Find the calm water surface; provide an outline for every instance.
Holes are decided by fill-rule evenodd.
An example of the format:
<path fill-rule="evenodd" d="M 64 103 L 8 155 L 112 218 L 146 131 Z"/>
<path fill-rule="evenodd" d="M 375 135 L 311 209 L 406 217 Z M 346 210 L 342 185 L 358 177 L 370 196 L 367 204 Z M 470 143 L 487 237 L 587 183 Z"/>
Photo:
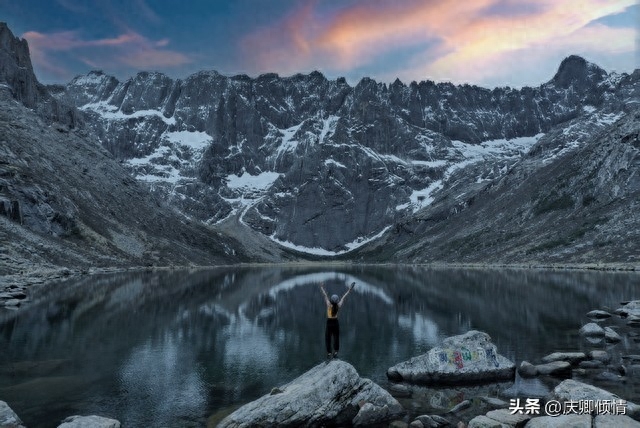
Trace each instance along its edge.
<path fill-rule="evenodd" d="M 55 427 L 67 415 L 96 414 L 117 418 L 127 427 L 164 427 L 205 426 L 208 419 L 254 399 L 295 378 L 324 359 L 324 306 L 318 283 L 325 281 L 328 293 L 342 294 L 351 281 L 358 283 L 341 312 L 341 358 L 353 364 L 360 374 L 386 386 L 386 368 L 437 346 L 444 337 L 476 329 L 490 333 L 500 353 L 518 363 L 524 359 L 534 362 L 554 350 L 588 349 L 577 333 L 590 309 L 617 309 L 620 301 L 639 298 L 640 274 L 624 273 L 523 270 L 477 270 L 386 267 L 317 267 L 226 268 L 204 271 L 157 272 L 100 276 L 32 289 L 32 305 L 18 312 L 0 311 L 0 400 L 7 401 L 29 427 Z M 630 400 L 640 396 L 633 385 L 625 385 L 620 393 Z M 640 353 L 640 347 L 633 341 L 620 343 L 626 353 Z"/>

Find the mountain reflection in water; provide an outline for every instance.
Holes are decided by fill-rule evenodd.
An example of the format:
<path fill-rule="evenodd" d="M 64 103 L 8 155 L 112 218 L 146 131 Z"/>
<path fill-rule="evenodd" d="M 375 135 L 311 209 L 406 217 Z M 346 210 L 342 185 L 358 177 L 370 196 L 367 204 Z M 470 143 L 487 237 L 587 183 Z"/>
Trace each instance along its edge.
<path fill-rule="evenodd" d="M 31 289 L 32 304 L 18 312 L 0 311 L 0 400 L 7 401 L 28 426 L 56 427 L 64 417 L 76 414 L 98 414 L 116 418 L 128 427 L 159 426 L 204 426 L 210 415 L 228 410 L 256 398 L 304 373 L 324 358 L 325 305 L 317 284 L 325 282 L 328 293 L 342 295 L 351 281 L 357 284 L 341 311 L 341 357 L 355 366 L 359 373 L 387 387 L 386 368 L 438 345 L 442 338 L 475 329 L 489 333 L 503 355 L 517 362 L 523 359 L 535 362 L 552 351 L 583 349 L 577 330 L 588 321 L 584 314 L 593 309 L 616 309 L 620 301 L 638 298 L 634 288 L 640 278 L 637 273 L 523 270 L 438 269 L 417 267 L 341 266 L 226 268 L 191 271 L 162 271 L 94 276 Z M 638 353 L 635 342 L 618 345 L 629 347 L 629 353 Z M 636 394 L 635 389 L 615 392 Z"/>

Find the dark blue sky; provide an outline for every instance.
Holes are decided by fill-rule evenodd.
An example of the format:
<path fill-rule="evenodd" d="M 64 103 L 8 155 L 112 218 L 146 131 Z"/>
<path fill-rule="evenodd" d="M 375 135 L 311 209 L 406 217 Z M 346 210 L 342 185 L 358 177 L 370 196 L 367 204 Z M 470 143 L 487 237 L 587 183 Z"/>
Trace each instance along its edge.
<path fill-rule="evenodd" d="M 345 76 L 353 84 L 366 75 L 380 81 L 443 80 L 487 86 L 518 86 L 539 84 L 551 78 L 564 56 L 578 54 L 610 71 L 629 72 L 638 67 L 638 25 L 640 9 L 635 0 L 479 0 L 472 2 L 445 0 L 244 0 L 222 1 L 189 0 L 181 1 L 159 0 L 0 0 L 0 20 L 7 22 L 13 33 L 29 41 L 35 70 L 40 80 L 46 82 L 66 82 L 76 75 L 98 68 L 123 79 L 143 70 L 157 70 L 174 77 L 184 77 L 201 69 L 214 69 L 224 74 L 244 73 L 254 76 L 268 71 L 284 75 L 319 70 L 330 78 Z"/>

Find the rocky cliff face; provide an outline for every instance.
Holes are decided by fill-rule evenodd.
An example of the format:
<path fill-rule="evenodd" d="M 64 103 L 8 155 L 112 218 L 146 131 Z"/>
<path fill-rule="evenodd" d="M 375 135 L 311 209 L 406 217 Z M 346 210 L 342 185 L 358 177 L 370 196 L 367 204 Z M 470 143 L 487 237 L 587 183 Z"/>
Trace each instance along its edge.
<path fill-rule="evenodd" d="M 227 77 L 214 72 L 201 72 L 177 81 L 162 74 L 143 72 L 123 83 L 98 71 L 80 76 L 56 91 L 56 97 L 78 106 L 88 117 L 87 121 L 110 152 L 130 166 L 136 176 L 187 215 L 210 224 L 234 222 L 257 231 L 279 244 L 314 254 L 337 255 L 357 248 L 431 203 L 434 196 L 453 175 L 471 164 L 483 164 L 483 171 L 473 171 L 475 181 L 499 178 L 544 135 L 572 120 L 579 124 L 571 133 L 579 139 L 564 136 L 545 140 L 549 150 L 569 152 L 579 146 L 585 135 L 601 129 L 632 106 L 638 98 L 638 74 L 611 74 L 577 56 L 565 58 L 553 79 L 537 88 L 484 88 L 429 82 L 384 84 L 365 78 L 352 88 L 344 79 L 328 80 L 320 72 L 284 77 L 269 73 L 253 79 L 243 75 Z"/>
<path fill-rule="evenodd" d="M 26 40 L 15 37 L 4 22 L 0 22 L 0 86 L 7 88 L 12 93 L 13 97 L 27 107 L 35 110 L 48 122 L 58 122 L 73 127 L 78 124 L 79 116 L 72 106 L 61 103 L 49 94 L 44 85 L 39 83 L 33 71 L 28 45 Z"/>
<path fill-rule="evenodd" d="M 397 224 L 394 229 L 375 245 L 353 256 L 371 260 L 391 260 L 411 262 L 439 261 L 543 264 L 568 262 L 590 264 L 602 262 L 621 263 L 626 266 L 638 266 L 640 262 L 640 205 L 640 110 L 635 109 L 610 125 L 593 126 L 603 122 L 587 118 L 576 119 L 549 133 L 524 157 L 510 168 L 502 177 L 473 186 L 469 181 L 470 174 L 461 176 L 436 198 L 432 205 L 412 218 Z"/>

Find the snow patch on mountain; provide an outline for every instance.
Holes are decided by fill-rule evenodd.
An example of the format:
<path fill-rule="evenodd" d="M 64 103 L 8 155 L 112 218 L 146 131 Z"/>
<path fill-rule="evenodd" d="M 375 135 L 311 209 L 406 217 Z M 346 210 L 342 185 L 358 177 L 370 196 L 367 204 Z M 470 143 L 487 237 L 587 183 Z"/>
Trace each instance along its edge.
<path fill-rule="evenodd" d="M 163 113 L 158 110 L 140 110 L 127 114 L 123 112 L 116 106 L 112 105 L 105 101 L 101 101 L 99 102 L 86 104 L 79 108 L 84 111 L 92 111 L 100 115 L 104 120 L 126 120 L 156 116 L 163 120 L 168 125 L 175 125 L 176 121 L 174 117 L 169 118 L 165 117 Z"/>
<path fill-rule="evenodd" d="M 369 237 L 360 237 L 353 241 L 345 244 L 346 250 L 335 251 L 331 251 L 321 248 L 300 246 L 288 241 L 284 241 L 276 238 L 274 233 L 270 237 L 270 239 L 282 246 L 296 251 L 312 255 L 327 256 L 332 257 L 348 253 L 367 244 L 379 238 L 390 229 L 391 226 L 387 226 L 377 234 Z"/>
<path fill-rule="evenodd" d="M 408 202 L 397 206 L 396 210 L 410 209 L 415 212 L 431 204 L 434 200 L 434 193 L 443 188 L 446 181 L 454 172 L 469 165 L 487 160 L 517 158 L 527 153 L 540 139 L 544 134 L 540 133 L 534 136 L 514 138 L 509 140 L 503 139 L 490 140 L 477 145 L 465 143 L 461 141 L 452 141 L 453 149 L 451 154 L 459 161 L 449 163 L 443 160 L 433 161 L 413 161 L 414 164 L 423 164 L 432 167 L 441 167 L 448 165 L 442 179 L 433 181 L 425 188 L 413 191 Z"/>

